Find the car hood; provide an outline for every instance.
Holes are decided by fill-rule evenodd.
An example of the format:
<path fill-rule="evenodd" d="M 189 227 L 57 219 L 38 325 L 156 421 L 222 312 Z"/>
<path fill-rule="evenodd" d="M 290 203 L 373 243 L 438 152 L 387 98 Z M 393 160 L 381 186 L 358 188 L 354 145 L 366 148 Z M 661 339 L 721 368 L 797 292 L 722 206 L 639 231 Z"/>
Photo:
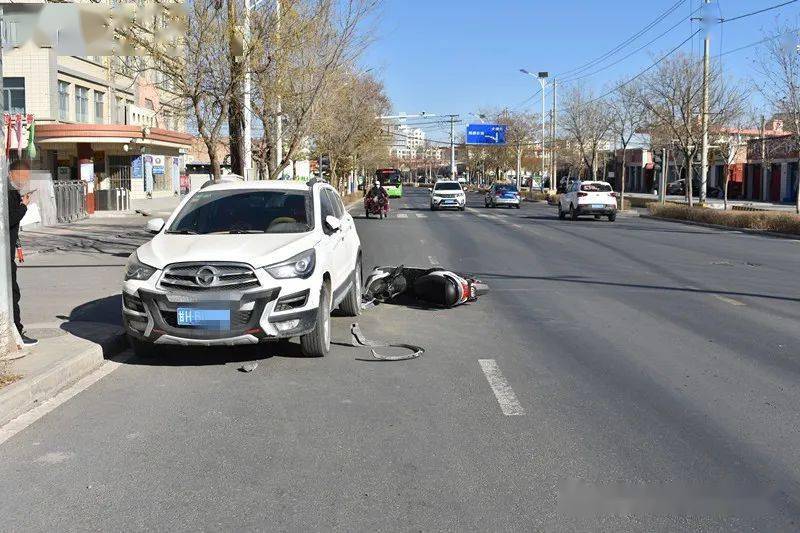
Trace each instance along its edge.
<path fill-rule="evenodd" d="M 139 248 L 137 252 L 140 261 L 159 269 L 176 262 L 243 262 L 257 268 L 282 261 L 315 246 L 320 239 L 314 232 L 293 234 L 264 234 L 184 235 L 158 234 L 149 242 Z"/>

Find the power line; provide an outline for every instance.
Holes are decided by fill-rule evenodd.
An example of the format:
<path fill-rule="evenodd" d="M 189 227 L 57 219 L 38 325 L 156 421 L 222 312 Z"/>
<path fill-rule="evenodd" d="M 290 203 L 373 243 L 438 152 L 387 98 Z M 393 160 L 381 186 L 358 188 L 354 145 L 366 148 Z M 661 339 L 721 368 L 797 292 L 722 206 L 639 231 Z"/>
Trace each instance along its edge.
<path fill-rule="evenodd" d="M 765 8 L 755 11 L 737 16 L 732 18 L 726 19 L 721 20 L 722 23 L 725 23 L 734 21 L 755 15 L 779 8 L 791 4 L 798 2 L 798 0 L 790 0 L 780 4 Z"/>
<path fill-rule="evenodd" d="M 647 43 L 612 63 L 609 64 L 597 70 L 590 73 L 575 77 L 569 78 L 565 80 L 559 80 L 563 83 L 569 83 L 592 76 L 616 65 L 634 55 L 663 37 L 685 22 L 685 19 L 682 19 L 674 25 Z M 690 17 L 698 12 L 703 6 L 701 5 L 690 14 Z"/>
<path fill-rule="evenodd" d="M 655 26 L 681 6 L 688 0 L 679 0 L 664 12 L 638 32 L 618 45 L 616 47 L 595 59 L 590 61 L 583 65 L 573 69 L 557 74 L 555 77 L 559 78 L 566 75 L 581 72 L 593 66 L 607 58 L 615 54 L 629 44 L 637 39 Z"/>

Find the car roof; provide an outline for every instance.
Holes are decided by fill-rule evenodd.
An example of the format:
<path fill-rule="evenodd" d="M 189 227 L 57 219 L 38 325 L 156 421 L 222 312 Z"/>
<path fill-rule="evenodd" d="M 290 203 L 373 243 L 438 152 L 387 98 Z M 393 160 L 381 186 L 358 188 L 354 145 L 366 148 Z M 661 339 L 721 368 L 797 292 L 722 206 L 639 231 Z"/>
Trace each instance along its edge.
<path fill-rule="evenodd" d="M 600 180 L 575 180 L 578 181 L 582 184 L 601 184 L 610 185 L 608 182 Z"/>
<path fill-rule="evenodd" d="M 293 190 L 304 191 L 309 189 L 308 183 L 302 181 L 280 180 L 264 180 L 242 181 L 237 180 L 235 181 L 224 181 L 207 187 L 203 190 Z"/>

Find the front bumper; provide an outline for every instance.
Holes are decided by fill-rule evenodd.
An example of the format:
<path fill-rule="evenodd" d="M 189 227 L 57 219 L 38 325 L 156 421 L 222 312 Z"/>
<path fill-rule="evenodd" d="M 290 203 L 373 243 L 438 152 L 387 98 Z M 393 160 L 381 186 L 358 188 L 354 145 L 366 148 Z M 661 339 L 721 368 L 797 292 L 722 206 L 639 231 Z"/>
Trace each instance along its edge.
<path fill-rule="evenodd" d="M 441 198 L 432 197 L 431 202 L 433 206 L 440 208 L 462 208 L 465 206 L 466 200 L 465 198 L 454 197 L 452 198 Z"/>
<path fill-rule="evenodd" d="M 200 295 L 166 292 L 157 289 L 141 288 L 132 293 L 123 291 L 123 323 L 128 334 L 136 338 L 157 344 L 188 345 L 202 346 L 255 344 L 266 341 L 299 336 L 313 331 L 316 325 L 317 309 L 301 307 L 291 312 L 275 312 L 276 305 L 285 298 L 295 297 L 298 293 L 282 296 L 280 287 L 237 293 L 217 293 Z M 177 307 L 195 307 L 213 309 L 229 309 L 231 322 L 223 328 L 212 328 L 177 325 Z"/>
<path fill-rule="evenodd" d="M 495 197 L 490 200 L 494 205 L 511 205 L 515 206 L 520 205 L 520 198 L 499 198 Z"/>

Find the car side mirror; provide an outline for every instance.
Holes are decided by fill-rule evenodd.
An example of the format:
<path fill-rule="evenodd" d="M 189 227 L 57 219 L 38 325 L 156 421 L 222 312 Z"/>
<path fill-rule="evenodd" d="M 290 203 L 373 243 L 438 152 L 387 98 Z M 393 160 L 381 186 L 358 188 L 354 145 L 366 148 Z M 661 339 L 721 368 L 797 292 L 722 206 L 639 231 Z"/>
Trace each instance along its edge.
<path fill-rule="evenodd" d="M 325 224 L 334 232 L 338 231 L 341 227 L 341 223 L 339 219 L 331 215 L 327 215 L 325 219 Z"/>
<path fill-rule="evenodd" d="M 155 218 L 150 220 L 146 223 L 145 230 L 150 233 L 155 234 L 159 233 L 163 228 L 165 224 L 164 219 L 160 218 Z"/>

